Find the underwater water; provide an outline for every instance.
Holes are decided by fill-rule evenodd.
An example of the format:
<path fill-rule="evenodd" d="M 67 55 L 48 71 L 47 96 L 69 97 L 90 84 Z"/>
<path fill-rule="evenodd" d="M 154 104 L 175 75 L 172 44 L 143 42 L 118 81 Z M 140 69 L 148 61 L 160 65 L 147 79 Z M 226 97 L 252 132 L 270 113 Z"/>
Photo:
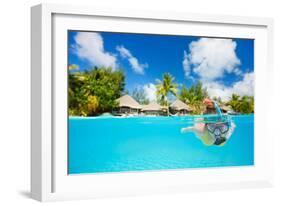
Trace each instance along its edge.
<path fill-rule="evenodd" d="M 69 117 L 68 162 L 68 173 L 72 174 L 108 172 L 135 171 L 176 169 L 193 168 L 219 167 L 230 166 L 245 166 L 254 164 L 254 115 L 240 115 L 231 117 L 236 127 L 232 135 L 225 145 L 221 147 L 217 146 L 206 146 L 197 138 L 193 132 L 185 133 L 180 132 L 181 128 L 194 125 L 192 116 L 184 117 L 130 117 L 126 118 L 110 117 L 77 118 L 73 117 Z"/>

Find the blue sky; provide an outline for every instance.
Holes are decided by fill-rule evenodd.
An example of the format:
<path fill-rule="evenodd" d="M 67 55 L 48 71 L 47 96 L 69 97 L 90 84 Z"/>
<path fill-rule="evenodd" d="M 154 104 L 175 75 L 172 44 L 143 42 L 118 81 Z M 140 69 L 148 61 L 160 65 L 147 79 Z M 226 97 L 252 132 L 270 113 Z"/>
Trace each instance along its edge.
<path fill-rule="evenodd" d="M 124 70 L 126 77 L 126 90 L 132 92 L 134 88 L 143 88 L 151 101 L 154 98 L 156 79 L 162 79 L 162 74 L 168 72 L 174 76 L 177 83 L 189 87 L 199 79 L 208 90 L 211 96 L 220 96 L 226 100 L 233 92 L 242 95 L 254 95 L 254 40 L 244 39 L 227 39 L 205 38 L 190 36 L 181 36 L 121 33 L 99 32 L 83 32 L 69 31 L 69 49 L 68 58 L 69 64 L 74 64 L 78 65 L 80 72 L 98 66 L 109 66 L 115 69 L 120 69 Z"/>

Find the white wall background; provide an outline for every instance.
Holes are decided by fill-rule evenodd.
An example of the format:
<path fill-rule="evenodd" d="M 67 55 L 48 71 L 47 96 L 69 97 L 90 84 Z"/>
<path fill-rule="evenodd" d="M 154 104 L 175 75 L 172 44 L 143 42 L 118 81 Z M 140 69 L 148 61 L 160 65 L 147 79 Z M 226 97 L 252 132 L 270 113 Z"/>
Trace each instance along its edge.
<path fill-rule="evenodd" d="M 10 0 L 8 1 L 1 1 L 0 11 L 0 65 L 1 69 L 0 76 L 0 191 L 0 205 L 38 205 L 38 202 L 31 200 L 29 197 L 30 148 L 30 57 L 30 7 L 43 1 L 31 0 Z M 275 86 L 277 107 L 281 97 L 280 87 L 281 77 L 279 57 L 281 54 L 281 15 L 279 1 L 275 0 L 246 1 L 244 0 L 205 0 L 172 0 L 168 1 L 160 0 L 104 0 L 100 1 L 96 0 L 53 0 L 48 2 L 79 4 L 97 6 L 132 8 L 141 10 L 172 11 L 212 14 L 219 14 L 272 17 L 275 21 L 275 29 L 274 33 L 275 37 L 274 47 L 275 69 Z M 275 146 L 275 161 L 276 165 L 275 170 L 276 184 L 275 188 L 269 189 L 257 189 L 233 191 L 226 191 L 170 195 L 162 195 L 139 197 L 133 197 L 109 199 L 87 200 L 70 202 L 48 203 L 46 204 L 73 205 L 120 205 L 124 206 L 129 205 L 212 205 L 226 205 L 230 206 L 235 205 L 281 205 L 281 189 L 280 178 L 281 170 L 280 166 L 281 162 L 281 150 L 280 131 L 276 131 Z M 277 113 L 275 122 L 280 122 L 279 117 L 280 111 Z"/>

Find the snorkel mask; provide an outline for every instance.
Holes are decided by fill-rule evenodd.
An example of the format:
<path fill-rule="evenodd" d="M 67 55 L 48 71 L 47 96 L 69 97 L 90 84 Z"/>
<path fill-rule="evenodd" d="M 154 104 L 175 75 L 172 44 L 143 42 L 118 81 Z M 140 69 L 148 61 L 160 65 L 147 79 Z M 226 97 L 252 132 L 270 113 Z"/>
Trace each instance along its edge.
<path fill-rule="evenodd" d="M 225 142 L 227 139 L 226 137 L 230 126 L 226 123 L 207 123 L 206 126 L 210 135 L 215 139 L 214 145 L 219 145 Z"/>
<path fill-rule="evenodd" d="M 214 145 L 220 145 L 224 143 L 227 139 L 227 137 L 229 130 L 231 126 L 231 121 L 229 116 L 227 115 L 223 115 L 219 107 L 216 102 L 213 101 L 213 104 L 216 110 L 217 114 L 215 115 L 207 115 L 207 117 L 204 117 L 204 120 L 209 133 L 215 140 Z"/>

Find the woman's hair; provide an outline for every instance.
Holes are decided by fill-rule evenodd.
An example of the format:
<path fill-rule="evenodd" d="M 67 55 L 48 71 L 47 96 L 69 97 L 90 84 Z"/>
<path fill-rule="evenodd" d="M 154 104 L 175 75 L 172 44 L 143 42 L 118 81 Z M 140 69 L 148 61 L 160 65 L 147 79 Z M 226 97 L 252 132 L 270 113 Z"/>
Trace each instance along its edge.
<path fill-rule="evenodd" d="M 206 107 L 204 114 L 216 114 L 217 112 L 213 101 L 208 98 L 205 98 L 203 101 L 203 103 Z"/>
<path fill-rule="evenodd" d="M 217 113 L 215 107 L 213 107 L 207 106 L 205 111 L 204 114 L 216 114 Z"/>

